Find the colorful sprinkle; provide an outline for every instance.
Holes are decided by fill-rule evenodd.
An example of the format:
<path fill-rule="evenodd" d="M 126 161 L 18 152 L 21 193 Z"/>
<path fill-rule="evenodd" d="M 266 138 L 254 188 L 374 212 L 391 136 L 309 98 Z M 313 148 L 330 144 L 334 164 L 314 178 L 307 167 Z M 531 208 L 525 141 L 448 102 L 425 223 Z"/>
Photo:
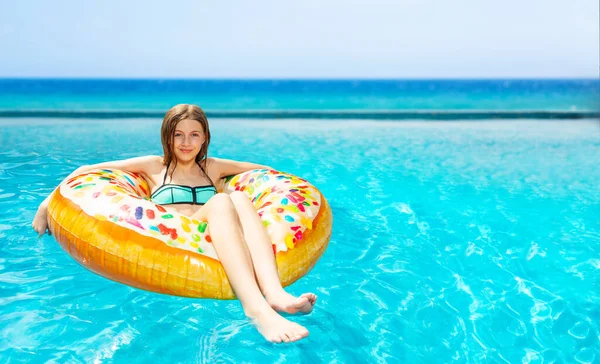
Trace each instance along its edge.
<path fill-rule="evenodd" d="M 298 201 L 301 202 L 305 200 L 305 199 L 306 198 L 301 195 L 295 192 L 293 192 L 292 195 L 297 198 Z"/>
<path fill-rule="evenodd" d="M 208 243 L 212 243 L 212 239 L 210 235 L 206 235 L 205 238 Z"/>
<path fill-rule="evenodd" d="M 137 206 L 135 212 L 135 217 L 137 220 L 141 220 L 143 216 L 143 208 L 141 206 Z"/>
<path fill-rule="evenodd" d="M 261 209 L 269 206 L 272 205 L 272 202 L 266 202 L 261 206 L 258 208 Z"/>
<path fill-rule="evenodd" d="M 200 222 L 198 226 L 198 230 L 200 233 L 204 233 L 206 229 L 207 225 L 207 223 L 203 221 L 201 222 Z"/>
<path fill-rule="evenodd" d="M 306 226 L 307 229 L 312 229 L 312 220 L 307 218 L 302 218 L 301 220 L 301 224 L 305 226 Z"/>
<path fill-rule="evenodd" d="M 145 229 L 144 228 L 138 221 L 138 220 L 133 219 L 129 217 L 128 217 L 124 220 L 128 223 L 141 229 Z"/>
<path fill-rule="evenodd" d="M 85 184 L 77 185 L 79 186 L 72 188 L 75 190 L 83 188 L 92 187 L 90 186 L 94 186 L 97 184 L 93 183 L 88 183 L 90 184 Z"/>
<path fill-rule="evenodd" d="M 152 219 L 151 220 L 155 218 L 155 214 L 153 210 L 149 209 L 146 210 L 146 215 L 148 219 Z"/>
<path fill-rule="evenodd" d="M 286 245 L 289 249 L 293 249 L 294 248 L 293 239 L 291 235 L 286 235 L 285 239 L 285 243 Z"/>
<path fill-rule="evenodd" d="M 160 224 L 156 226 L 159 229 L 160 233 L 164 235 L 168 235 L 170 233 L 170 229 L 165 226 L 166 225 Z"/>
<path fill-rule="evenodd" d="M 165 219 L 169 219 L 173 218 L 173 215 L 171 214 L 164 214 L 166 215 L 162 215 L 161 218 Z"/>
<path fill-rule="evenodd" d="M 135 186 L 135 183 L 125 174 L 123 174 L 123 177 L 133 186 Z"/>
<path fill-rule="evenodd" d="M 116 195 L 116 197 L 115 195 L 111 201 L 111 203 L 115 204 L 120 202 L 124 197 L 121 195 Z"/>

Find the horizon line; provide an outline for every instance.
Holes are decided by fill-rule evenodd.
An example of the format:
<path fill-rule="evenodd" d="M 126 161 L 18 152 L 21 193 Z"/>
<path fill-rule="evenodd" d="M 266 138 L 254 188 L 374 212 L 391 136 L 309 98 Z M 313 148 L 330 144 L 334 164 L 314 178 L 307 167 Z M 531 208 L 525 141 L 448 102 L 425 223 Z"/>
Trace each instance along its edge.
<path fill-rule="evenodd" d="M 11 80 L 58 80 L 105 81 L 119 81 L 123 80 L 140 81 L 484 81 L 537 81 L 554 80 L 558 81 L 565 80 L 596 81 L 600 82 L 600 76 L 592 77 L 481 77 L 477 78 L 473 77 L 408 77 L 404 78 L 394 77 L 385 78 L 381 77 L 365 77 L 343 78 L 339 77 L 329 78 L 298 77 L 281 78 L 243 77 L 238 78 L 232 77 L 191 77 L 187 78 L 177 77 L 105 77 L 71 76 L 62 77 L 54 76 L 29 76 L 25 77 L 21 76 L 0 76 L 0 81 Z"/>
<path fill-rule="evenodd" d="M 309 110 L 286 110 L 204 110 L 208 118 L 238 118 L 261 119 L 360 119 L 383 120 L 481 120 L 506 119 L 595 119 L 600 118 L 600 111 L 596 110 Z M 0 109 L 0 118 L 28 118 L 35 117 L 39 118 L 102 119 L 141 118 L 160 118 L 164 116 L 164 111 L 152 110 L 22 110 Z"/>

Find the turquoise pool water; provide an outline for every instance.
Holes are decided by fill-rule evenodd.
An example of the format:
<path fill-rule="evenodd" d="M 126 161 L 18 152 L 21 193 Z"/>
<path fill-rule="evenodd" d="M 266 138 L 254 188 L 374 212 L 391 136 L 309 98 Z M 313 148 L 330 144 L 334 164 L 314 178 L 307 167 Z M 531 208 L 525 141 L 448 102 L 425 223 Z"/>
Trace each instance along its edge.
<path fill-rule="evenodd" d="M 96 276 L 75 263 L 49 235 L 38 239 L 29 226 L 38 204 L 65 176 L 79 165 L 160 152 L 159 119 L 0 119 L 0 309 L 0 362 L 112 362 L 116 363 L 277 362 L 410 362 L 591 363 L 600 361 L 600 167 L 600 126 L 597 120 L 460 122 L 401 122 L 302 120 L 271 121 L 214 119 L 211 123 L 211 155 L 263 163 L 308 178 L 331 202 L 335 222 L 329 247 L 312 272 L 289 288 L 292 293 L 315 291 L 320 299 L 312 315 L 291 318 L 310 329 L 310 338 L 288 346 L 265 343 L 244 317 L 239 302 L 176 298 L 137 290 Z"/>

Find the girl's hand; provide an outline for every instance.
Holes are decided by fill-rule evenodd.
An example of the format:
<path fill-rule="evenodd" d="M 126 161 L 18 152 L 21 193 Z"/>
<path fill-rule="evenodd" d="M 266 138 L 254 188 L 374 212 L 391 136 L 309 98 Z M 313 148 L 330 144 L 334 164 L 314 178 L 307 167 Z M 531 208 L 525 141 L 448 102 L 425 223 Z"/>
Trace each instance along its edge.
<path fill-rule="evenodd" d="M 47 205 L 44 201 L 39 207 L 35 216 L 32 222 L 32 226 L 34 230 L 38 233 L 40 237 L 45 234 L 45 233 L 48 228 L 48 223 L 47 216 L 48 212 Z"/>

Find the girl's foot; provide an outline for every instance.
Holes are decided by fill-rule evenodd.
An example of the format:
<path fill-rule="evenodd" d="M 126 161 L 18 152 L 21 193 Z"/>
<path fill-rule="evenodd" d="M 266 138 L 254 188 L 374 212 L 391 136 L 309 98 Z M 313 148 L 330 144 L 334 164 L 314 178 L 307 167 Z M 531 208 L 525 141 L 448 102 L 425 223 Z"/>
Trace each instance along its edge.
<path fill-rule="evenodd" d="M 268 309 L 255 315 L 249 315 L 259 332 L 270 342 L 279 343 L 283 342 L 287 343 L 297 341 L 308 336 L 309 332 L 306 328 L 296 323 L 290 321 L 284 318 L 271 309 Z"/>
<path fill-rule="evenodd" d="M 296 297 L 282 290 L 277 294 L 267 296 L 266 299 L 272 308 L 278 312 L 284 312 L 290 314 L 302 313 L 307 314 L 312 311 L 317 299 L 316 295 L 312 293 L 303 293 L 300 297 Z"/>

